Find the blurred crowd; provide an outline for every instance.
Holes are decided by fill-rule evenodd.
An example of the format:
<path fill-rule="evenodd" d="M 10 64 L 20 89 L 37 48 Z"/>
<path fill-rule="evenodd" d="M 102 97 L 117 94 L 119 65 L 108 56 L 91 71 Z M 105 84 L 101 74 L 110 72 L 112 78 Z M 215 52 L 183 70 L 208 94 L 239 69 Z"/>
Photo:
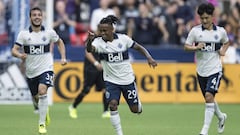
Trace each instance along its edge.
<path fill-rule="evenodd" d="M 201 23 L 196 13 L 196 8 L 200 2 L 211 2 L 216 7 L 215 14 L 215 24 L 225 27 L 232 45 L 237 48 L 240 47 L 240 4 L 240 0 L 166 0 L 54 0 L 54 18 L 53 27 L 67 45 L 78 46 L 82 46 L 87 37 L 87 31 L 90 30 L 96 33 L 97 25 L 102 17 L 112 14 L 118 17 L 120 21 L 115 25 L 116 32 L 125 33 L 141 44 L 145 46 L 174 47 L 182 46 L 188 33 L 192 26 Z M 8 33 L 11 26 L 11 19 L 9 14 L 11 7 L 11 0 L 0 0 L 0 44 L 7 44 L 9 35 Z M 31 0 L 31 6 L 41 5 L 45 9 L 44 1 L 36 0 Z"/>

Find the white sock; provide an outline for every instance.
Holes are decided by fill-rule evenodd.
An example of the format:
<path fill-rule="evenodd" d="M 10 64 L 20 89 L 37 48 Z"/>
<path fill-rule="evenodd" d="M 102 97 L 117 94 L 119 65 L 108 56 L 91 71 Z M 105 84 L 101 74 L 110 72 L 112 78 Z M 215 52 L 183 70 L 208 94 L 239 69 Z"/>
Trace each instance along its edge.
<path fill-rule="evenodd" d="M 39 97 L 39 101 L 38 105 L 39 109 L 39 124 L 45 124 L 45 121 L 48 107 L 48 103 L 47 94 L 43 95 L 40 95 Z"/>
<path fill-rule="evenodd" d="M 142 106 L 141 102 L 138 98 L 138 114 L 140 114 L 141 113 L 143 109 Z"/>
<path fill-rule="evenodd" d="M 138 114 L 142 113 L 142 109 L 143 110 L 141 102 L 138 94 L 138 90 L 136 90 L 136 92 L 138 99 Z M 134 81 L 135 88 L 137 88 L 136 83 Z"/>
<path fill-rule="evenodd" d="M 112 111 L 110 112 L 111 116 L 110 119 L 111 123 L 115 130 L 117 134 L 118 135 L 123 135 L 122 129 L 121 126 L 120 117 L 118 111 Z"/>
<path fill-rule="evenodd" d="M 217 102 L 215 100 L 214 104 L 215 114 L 218 118 L 219 120 L 223 118 L 222 112 L 221 111 L 219 107 Z"/>
<path fill-rule="evenodd" d="M 205 106 L 205 114 L 204 123 L 203 127 L 201 131 L 201 134 L 208 134 L 208 130 L 210 126 L 214 113 L 214 103 L 206 103 Z"/>

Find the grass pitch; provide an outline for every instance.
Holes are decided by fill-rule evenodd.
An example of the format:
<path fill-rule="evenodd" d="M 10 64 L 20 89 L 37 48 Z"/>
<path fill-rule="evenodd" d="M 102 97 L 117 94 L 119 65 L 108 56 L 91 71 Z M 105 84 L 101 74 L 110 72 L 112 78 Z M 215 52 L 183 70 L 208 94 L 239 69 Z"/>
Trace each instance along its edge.
<path fill-rule="evenodd" d="M 132 114 L 125 103 L 120 103 L 119 109 L 123 131 L 124 131 L 124 135 L 198 135 L 202 127 L 204 112 L 204 104 L 143 104 L 143 113 L 140 115 Z M 70 103 L 55 103 L 50 107 L 51 123 L 47 128 L 48 132 L 47 135 L 115 135 L 114 129 L 112 127 L 109 119 L 101 119 L 102 109 L 102 105 L 99 103 L 83 103 L 78 106 L 78 119 L 75 120 L 70 118 L 68 114 L 68 107 Z M 33 113 L 33 109 L 32 105 L 0 105 L 0 135 L 38 135 L 38 115 Z M 240 104 L 220 104 L 221 110 L 227 113 L 228 117 L 226 123 L 225 131 L 222 135 L 240 135 L 239 122 L 240 124 Z M 215 116 L 210 127 L 209 135 L 217 135 L 217 119 Z"/>

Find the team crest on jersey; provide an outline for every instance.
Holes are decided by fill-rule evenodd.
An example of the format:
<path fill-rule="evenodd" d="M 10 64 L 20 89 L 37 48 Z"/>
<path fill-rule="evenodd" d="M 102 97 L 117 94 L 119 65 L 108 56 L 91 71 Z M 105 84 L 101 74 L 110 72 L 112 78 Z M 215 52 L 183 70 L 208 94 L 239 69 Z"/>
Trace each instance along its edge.
<path fill-rule="evenodd" d="M 26 40 L 31 41 L 31 38 L 30 37 Z"/>
<path fill-rule="evenodd" d="M 118 48 L 122 48 L 123 45 L 120 43 L 118 44 Z"/>
<path fill-rule="evenodd" d="M 47 39 L 44 35 L 42 38 L 43 41 L 46 41 Z"/>

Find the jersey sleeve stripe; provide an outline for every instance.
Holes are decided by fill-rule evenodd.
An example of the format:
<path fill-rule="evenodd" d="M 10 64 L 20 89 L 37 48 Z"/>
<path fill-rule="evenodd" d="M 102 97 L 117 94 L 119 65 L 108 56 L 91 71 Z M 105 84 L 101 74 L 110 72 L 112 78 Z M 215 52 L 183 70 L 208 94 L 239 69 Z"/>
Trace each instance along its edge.
<path fill-rule="evenodd" d="M 16 45 L 21 46 L 23 45 L 17 42 L 15 42 Z"/>

